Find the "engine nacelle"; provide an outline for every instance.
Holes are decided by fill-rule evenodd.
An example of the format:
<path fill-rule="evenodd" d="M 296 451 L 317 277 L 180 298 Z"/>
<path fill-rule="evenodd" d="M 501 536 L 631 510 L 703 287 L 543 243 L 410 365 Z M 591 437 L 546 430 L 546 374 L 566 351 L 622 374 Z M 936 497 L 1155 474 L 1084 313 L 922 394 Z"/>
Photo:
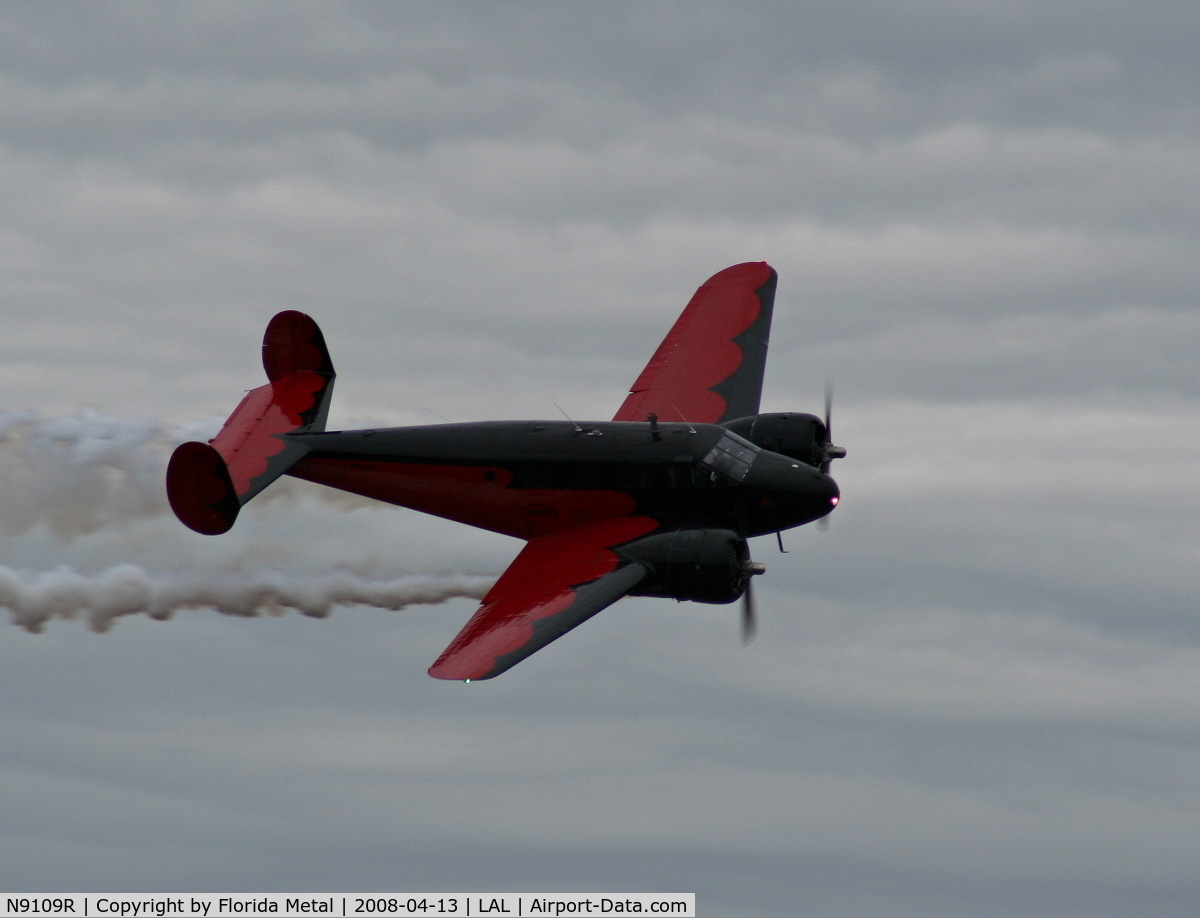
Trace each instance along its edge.
<path fill-rule="evenodd" d="M 732 603 L 742 596 L 749 576 L 759 567 L 750 562 L 748 546 L 734 531 L 720 529 L 673 531 L 651 536 L 616 549 L 621 556 L 645 566 L 650 574 L 631 591 L 631 595 L 666 597 L 715 604 Z"/>
<path fill-rule="evenodd" d="M 827 439 L 826 427 L 822 420 L 814 415 L 803 413 L 769 413 L 737 419 L 724 425 L 728 429 L 761 448 L 793 458 L 812 466 L 819 467 L 828 459 L 825 450 Z"/>

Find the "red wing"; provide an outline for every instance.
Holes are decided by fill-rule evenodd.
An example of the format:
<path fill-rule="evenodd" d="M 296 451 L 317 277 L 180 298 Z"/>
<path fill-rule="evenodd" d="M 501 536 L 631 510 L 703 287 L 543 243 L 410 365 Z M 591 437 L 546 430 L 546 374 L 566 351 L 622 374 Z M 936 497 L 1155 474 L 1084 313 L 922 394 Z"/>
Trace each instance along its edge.
<path fill-rule="evenodd" d="M 720 271 L 699 288 L 632 387 L 614 421 L 644 421 L 653 413 L 666 422 L 684 420 L 697 423 L 718 423 L 758 413 L 776 283 L 776 272 L 766 263 L 743 263 Z"/>
<path fill-rule="evenodd" d="M 627 594 L 647 574 L 644 566 L 622 562 L 611 548 L 637 538 L 659 527 L 657 522 L 646 517 L 628 517 L 585 525 L 530 541 L 488 593 L 481 606 L 430 669 L 429 674 L 439 679 L 472 680 L 491 678 L 503 672 Z"/>

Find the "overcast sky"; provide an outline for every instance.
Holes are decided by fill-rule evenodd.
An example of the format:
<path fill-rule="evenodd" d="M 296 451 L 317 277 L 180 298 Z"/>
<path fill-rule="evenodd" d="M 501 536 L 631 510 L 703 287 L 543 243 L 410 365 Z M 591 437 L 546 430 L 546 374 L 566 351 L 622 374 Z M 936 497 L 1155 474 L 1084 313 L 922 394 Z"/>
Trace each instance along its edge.
<path fill-rule="evenodd" d="M 1195 602 L 1200 445 L 1200 7 L 1174 2 L 403 3 L 58 3 L 0 2 L 0 595 L 14 612 L 0 638 L 0 887 L 28 891 L 693 891 L 705 918 L 1074 918 L 1195 915 L 1200 885 L 1200 617 Z M 166 513 L 160 473 L 173 442 L 208 434 L 262 378 L 261 331 L 275 311 L 300 308 L 321 323 L 339 373 L 330 426 L 543 417 L 607 418 L 694 289 L 716 270 L 747 260 L 769 260 L 780 276 L 763 409 L 819 411 L 825 378 L 835 379 L 841 503 L 829 527 L 758 540 L 760 637 L 743 650 L 734 608 L 627 599 L 497 680 L 468 686 L 431 680 L 424 672 L 473 611 L 475 595 L 520 549 L 517 541 L 284 481 L 250 505 L 226 537 L 193 535 Z M 143 593 L 210 596 L 227 611 L 260 611 L 265 583 L 328 617 L 186 609 L 163 621 L 129 612 Z M 418 594 L 448 602 L 387 610 Z"/>

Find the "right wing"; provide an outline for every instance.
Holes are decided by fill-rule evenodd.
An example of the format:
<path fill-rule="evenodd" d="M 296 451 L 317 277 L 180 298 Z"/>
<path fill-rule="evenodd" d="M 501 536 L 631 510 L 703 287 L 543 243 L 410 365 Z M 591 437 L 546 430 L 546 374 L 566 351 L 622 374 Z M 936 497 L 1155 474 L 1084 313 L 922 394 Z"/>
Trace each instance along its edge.
<path fill-rule="evenodd" d="M 614 421 L 647 421 L 652 413 L 664 421 L 687 421 L 697 423 L 720 423 L 758 413 L 777 276 L 768 263 L 741 263 L 717 273 L 699 288 L 632 387 L 629 395 L 615 416 Z"/>
<path fill-rule="evenodd" d="M 634 516 L 593 523 L 531 540 L 487 594 L 481 606 L 429 670 L 435 678 L 470 681 L 495 677 L 626 595 L 649 573 L 642 564 L 622 560 L 612 549 L 657 529 L 659 524 L 648 517 Z"/>

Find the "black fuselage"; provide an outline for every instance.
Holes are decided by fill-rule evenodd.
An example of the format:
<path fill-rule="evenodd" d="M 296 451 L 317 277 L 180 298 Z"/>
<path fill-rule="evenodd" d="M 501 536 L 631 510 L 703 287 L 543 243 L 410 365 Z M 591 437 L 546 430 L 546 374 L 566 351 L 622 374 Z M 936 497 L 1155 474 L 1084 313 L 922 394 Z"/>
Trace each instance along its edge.
<path fill-rule="evenodd" d="M 506 534 L 531 538 L 592 521 L 636 514 L 652 517 L 665 529 L 720 527 L 748 538 L 798 526 L 827 515 L 836 503 L 839 491 L 832 478 L 807 463 L 754 446 L 721 426 L 709 424 L 613 422 L 578 424 L 566 420 L 465 423 L 354 431 L 288 434 L 287 438 L 307 447 L 309 453 L 290 470 L 292 475 Z"/>

